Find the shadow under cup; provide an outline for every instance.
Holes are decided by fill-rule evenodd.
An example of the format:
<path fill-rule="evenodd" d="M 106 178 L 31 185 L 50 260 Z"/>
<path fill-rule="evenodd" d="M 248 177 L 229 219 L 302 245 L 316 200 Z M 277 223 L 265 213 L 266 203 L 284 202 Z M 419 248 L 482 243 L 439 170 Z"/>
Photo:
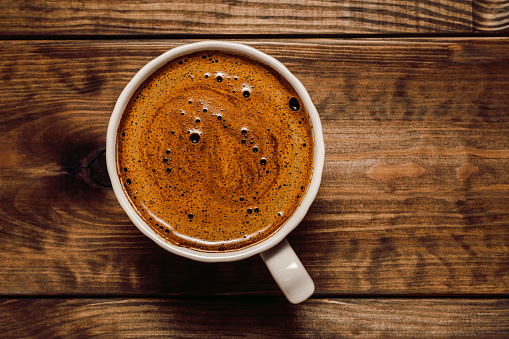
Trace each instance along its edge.
<path fill-rule="evenodd" d="M 279 62 L 273 58 L 253 48 L 235 43 L 215 41 L 207 41 L 181 46 L 173 49 L 151 61 L 138 72 L 124 89 L 117 101 L 108 126 L 106 152 L 108 170 L 114 191 L 121 205 L 135 225 L 146 235 L 160 246 L 173 253 L 195 260 L 207 262 L 215 262 L 239 260 L 269 250 L 280 242 L 298 225 L 305 215 L 316 195 L 320 184 L 324 161 L 324 145 L 320 120 L 317 112 L 304 86 Z M 236 54 L 253 59 L 273 70 L 290 84 L 298 97 L 309 118 L 306 123 L 311 125 L 312 141 L 313 146 L 312 153 L 313 158 L 311 175 L 307 187 L 294 211 L 288 215 L 283 224 L 276 231 L 264 238 L 248 246 L 237 249 L 206 251 L 188 246 L 182 246 L 169 241 L 159 234 L 146 222 L 147 216 L 140 212 L 140 207 L 133 204 L 132 199 L 126 192 L 126 180 L 117 172 L 128 171 L 128 166 L 119 168 L 117 156 L 117 144 L 120 131 L 119 127 L 124 113 L 128 111 L 131 100 L 135 94 L 139 95 L 139 88 L 159 70 L 172 61 L 188 55 L 203 51 L 217 51 Z M 204 117 L 191 114 L 193 127 L 191 121 L 183 122 L 188 125 L 182 133 L 173 128 L 171 132 L 181 136 L 181 140 L 185 139 L 192 147 L 200 142 L 200 138 L 205 138 L 195 124 L 205 125 L 207 122 Z M 155 151 L 163 160 L 157 164 L 167 161 L 169 166 L 171 156 L 175 162 L 177 154 L 170 154 L 161 144 L 153 147 L 163 147 Z M 229 75 L 218 71 L 202 74 L 211 81 L 220 82 Z M 245 90 L 237 92 L 238 96 L 249 96 L 258 89 L 244 85 Z M 213 113 L 210 107 L 207 117 L 211 119 L 221 120 L 220 108 L 216 106 L 217 112 Z M 181 217 L 187 222 L 193 221 L 197 225 L 197 218 L 190 212 Z M 242 137 L 246 147 L 252 147 L 253 152 L 258 152 L 256 143 L 250 145 L 251 139 Z M 243 211 L 251 215 L 255 214 L 258 207 L 254 204 Z M 190 106 L 199 104 L 190 100 L 184 104 L 188 106 L 185 110 L 187 114 Z M 178 171 L 178 164 L 176 168 L 163 168 L 169 172 Z M 260 156 L 260 160 L 263 166 L 268 166 L 262 163 L 270 160 Z M 239 134 L 251 132 L 238 127 Z M 201 112 L 207 112 L 206 103 L 199 103 L 205 105 Z M 183 149 L 179 152 L 184 154 L 189 152 Z M 164 151 L 168 152 L 168 156 L 164 157 Z M 197 75 L 189 74 L 191 78 Z M 239 193 L 239 199 L 244 197 Z M 225 130 L 228 124 L 224 124 Z M 209 56 L 203 54 L 204 58 Z"/>

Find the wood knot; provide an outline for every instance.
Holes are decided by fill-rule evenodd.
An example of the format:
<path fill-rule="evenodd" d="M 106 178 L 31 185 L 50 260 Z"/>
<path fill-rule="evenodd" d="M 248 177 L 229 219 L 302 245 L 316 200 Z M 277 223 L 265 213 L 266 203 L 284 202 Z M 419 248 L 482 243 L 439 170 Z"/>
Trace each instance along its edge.
<path fill-rule="evenodd" d="M 111 183 L 109 177 L 106 164 L 106 155 L 105 151 L 101 151 L 97 156 L 92 159 L 88 166 L 88 173 L 91 180 L 96 184 L 103 187 L 111 187 Z"/>
<path fill-rule="evenodd" d="M 391 165 L 383 163 L 379 163 L 369 169 L 366 173 L 369 177 L 373 179 L 385 181 L 389 181 L 394 179 L 403 177 L 416 178 L 422 175 L 426 171 L 423 167 L 417 164 L 413 163 L 409 163 L 401 165 Z"/>
<path fill-rule="evenodd" d="M 479 168 L 476 166 L 467 162 L 461 166 L 456 169 L 456 174 L 457 178 L 461 181 L 463 181 L 467 180 L 470 176 L 479 171 Z"/>
<path fill-rule="evenodd" d="M 84 182 L 89 185 L 97 187 L 111 187 L 111 183 L 109 177 L 106 164 L 106 157 L 105 150 L 100 150 L 88 155 L 83 160 L 82 158 L 81 164 L 75 167 L 70 167 L 66 168 L 66 171 L 77 179 Z"/>

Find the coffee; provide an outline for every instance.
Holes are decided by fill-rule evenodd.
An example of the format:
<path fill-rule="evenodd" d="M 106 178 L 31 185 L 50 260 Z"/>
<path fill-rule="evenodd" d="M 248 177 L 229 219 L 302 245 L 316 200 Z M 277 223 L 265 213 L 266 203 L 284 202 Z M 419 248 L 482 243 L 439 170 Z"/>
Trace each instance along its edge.
<path fill-rule="evenodd" d="M 149 77 L 133 95 L 123 114 L 117 131 L 116 152 L 117 171 L 123 189 L 136 212 L 160 237 L 175 245 L 206 252 L 230 251 L 245 248 L 266 239 L 280 229 L 298 207 L 307 191 L 313 171 L 313 133 L 309 116 L 300 98 L 290 84 L 273 69 L 244 55 L 228 52 L 209 50 L 185 55 L 172 60 Z"/>

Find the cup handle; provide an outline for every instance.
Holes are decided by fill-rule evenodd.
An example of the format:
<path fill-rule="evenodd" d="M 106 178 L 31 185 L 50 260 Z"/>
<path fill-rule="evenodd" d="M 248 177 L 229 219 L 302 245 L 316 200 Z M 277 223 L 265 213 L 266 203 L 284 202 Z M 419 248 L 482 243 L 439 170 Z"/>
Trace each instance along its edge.
<path fill-rule="evenodd" d="M 280 243 L 268 250 L 260 254 L 268 269 L 285 296 L 291 303 L 296 304 L 302 302 L 308 298 L 313 294 L 315 287 L 312 279 L 299 259 L 287 240 L 283 239 Z"/>

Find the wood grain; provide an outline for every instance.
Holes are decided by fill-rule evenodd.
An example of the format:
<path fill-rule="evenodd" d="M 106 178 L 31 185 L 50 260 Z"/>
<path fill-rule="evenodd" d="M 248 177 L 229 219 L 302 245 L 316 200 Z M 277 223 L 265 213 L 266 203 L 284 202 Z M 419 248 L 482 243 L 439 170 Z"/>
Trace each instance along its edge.
<path fill-rule="evenodd" d="M 92 337 L 188 337 L 211 338 L 233 337 L 282 338 L 296 337 L 331 338 L 335 337 L 350 338 L 410 337 L 414 338 L 445 337 L 503 337 L 509 335 L 509 302 L 504 299 L 392 299 L 313 299 L 299 305 L 292 305 L 279 298 L 218 298 L 193 299 L 8 299 L 0 301 L 0 327 L 4 337 L 52 338 L 59 337 L 87 338 Z"/>
<path fill-rule="evenodd" d="M 243 41 L 278 58 L 305 84 L 321 116 L 326 142 L 326 163 L 321 190 L 306 219 L 288 238 L 316 282 L 317 295 L 366 294 L 395 295 L 476 295 L 509 293 L 509 172 L 509 39 L 332 39 Z M 1 41 L 0 118 L 0 248 L 0 293 L 4 295 L 65 295 L 281 294 L 258 256 L 241 262 L 212 265 L 194 262 L 169 254 L 144 237 L 129 221 L 102 179 L 99 166 L 92 166 L 104 148 L 107 123 L 118 94 L 136 71 L 152 58 L 170 48 L 189 41 L 76 41 Z M 384 175 L 383 168 L 390 168 L 390 176 Z"/>
<path fill-rule="evenodd" d="M 474 25 L 474 29 L 479 32 L 500 32 L 509 30 L 509 1 L 505 0 L 500 1 L 494 0 L 475 0 L 471 3 L 473 8 L 472 15 Z"/>
<path fill-rule="evenodd" d="M 469 33 L 473 32 L 472 13 L 472 0 L 464 0 L 371 1 L 350 0 L 346 1 L 297 1 L 289 0 L 233 1 L 223 0 L 201 1 L 180 1 L 163 2 L 154 0 L 134 1 L 68 1 L 64 0 L 44 1 L 21 0 L 17 1 L 0 0 L 1 35 L 28 35 L 32 37 L 46 35 L 160 35 L 215 35 L 222 34 L 230 35 L 321 34 L 347 34 L 366 33 L 370 34 L 413 33 Z M 485 13 L 498 4 L 494 1 L 483 4 L 483 10 L 478 13 Z M 477 16 L 484 20 L 486 15 Z M 495 29 L 499 26 L 489 26 Z"/>

